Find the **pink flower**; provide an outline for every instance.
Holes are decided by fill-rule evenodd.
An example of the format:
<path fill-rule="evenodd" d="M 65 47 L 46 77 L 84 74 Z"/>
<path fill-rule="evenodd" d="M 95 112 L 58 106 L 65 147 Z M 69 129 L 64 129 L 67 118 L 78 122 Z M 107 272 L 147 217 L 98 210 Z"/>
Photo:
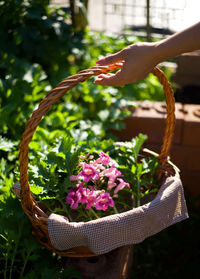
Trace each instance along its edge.
<path fill-rule="evenodd" d="M 79 158 L 82 159 L 86 159 L 86 156 L 82 155 L 80 155 Z"/>
<path fill-rule="evenodd" d="M 97 197 L 95 205 L 95 207 L 97 210 L 101 210 L 106 211 L 108 207 L 109 206 L 113 207 L 114 206 L 114 202 L 109 193 L 105 193 L 101 194 Z"/>
<path fill-rule="evenodd" d="M 105 169 L 105 167 L 100 163 L 95 162 L 99 159 L 96 160 L 96 161 L 92 163 L 93 167 L 97 170 L 100 171 Z"/>
<path fill-rule="evenodd" d="M 83 179 L 85 182 L 89 182 L 90 180 L 94 180 L 94 181 L 99 179 L 99 172 L 90 164 L 83 163 L 83 170 L 79 172 L 79 174 L 77 175 L 79 179 Z"/>
<path fill-rule="evenodd" d="M 77 191 L 78 194 L 80 194 L 79 202 L 83 204 L 87 202 L 87 197 L 89 189 L 81 187 L 79 187 Z"/>
<path fill-rule="evenodd" d="M 80 167 L 84 167 L 82 166 L 86 163 L 82 162 L 79 162 L 78 165 Z"/>
<path fill-rule="evenodd" d="M 126 182 L 122 179 L 121 178 L 117 178 L 117 179 L 120 183 L 118 185 L 115 189 L 114 192 L 114 194 L 118 193 L 118 191 L 119 191 L 126 187 L 129 188 L 130 188 L 130 184 Z"/>
<path fill-rule="evenodd" d="M 76 187 L 71 189 L 70 190 L 66 197 L 66 203 L 69 204 L 72 209 L 77 209 L 79 204 L 86 204 L 85 208 L 89 210 L 91 207 L 95 207 L 97 210 L 101 210 L 106 211 L 110 205 L 112 208 L 114 205 L 113 197 L 118 197 L 117 193 L 125 187 L 130 188 L 130 184 L 121 179 L 122 175 L 120 171 L 115 167 L 109 155 L 101 151 L 97 160 L 92 161 L 93 155 L 88 154 L 85 156 L 80 156 L 81 159 L 86 159 L 86 162 L 79 162 L 77 166 L 81 167 L 81 171 L 76 175 L 71 175 L 70 178 L 71 181 L 76 181 Z M 113 196 L 109 193 L 102 189 L 107 185 L 108 192 L 114 188 Z M 91 159 L 91 161 L 88 160 Z"/>
<path fill-rule="evenodd" d="M 117 184 L 115 183 L 115 179 L 111 178 L 109 178 L 108 183 L 108 190 L 111 191 L 111 189 L 115 187 Z"/>
<path fill-rule="evenodd" d="M 93 196 L 96 197 L 96 193 L 95 195 L 92 196 L 92 192 L 96 192 L 94 191 L 90 191 L 89 189 L 82 187 L 71 188 L 66 198 L 66 203 L 69 204 L 72 209 L 77 209 L 79 203 L 85 204 L 83 203 L 88 203 L 88 200 L 91 204 L 93 197 Z"/>
<path fill-rule="evenodd" d="M 122 176 L 121 172 L 118 170 L 113 166 L 109 168 L 104 170 L 102 173 L 103 175 L 114 181 L 116 178 Z"/>
<path fill-rule="evenodd" d="M 76 187 L 82 187 L 86 184 L 83 182 L 78 182 L 76 185 Z"/>
<path fill-rule="evenodd" d="M 93 191 L 93 190 L 91 191 L 88 189 L 87 195 L 87 199 L 86 203 L 87 201 L 86 209 L 89 209 L 96 204 L 96 199 L 99 194 L 100 191 Z"/>
<path fill-rule="evenodd" d="M 81 199 L 81 195 L 77 190 L 77 188 L 74 188 L 70 189 L 70 190 L 67 196 L 66 197 L 66 203 L 71 205 L 69 206 L 73 209 L 77 209 L 78 205 L 78 203 L 79 203 Z"/>
<path fill-rule="evenodd" d="M 109 155 L 104 153 L 103 151 L 100 151 L 98 155 L 101 157 L 98 159 L 97 158 L 98 162 L 99 162 L 105 165 L 108 165 L 110 161 L 111 160 Z"/>
<path fill-rule="evenodd" d="M 72 175 L 70 177 L 70 181 L 77 181 L 78 180 L 78 176 Z"/>

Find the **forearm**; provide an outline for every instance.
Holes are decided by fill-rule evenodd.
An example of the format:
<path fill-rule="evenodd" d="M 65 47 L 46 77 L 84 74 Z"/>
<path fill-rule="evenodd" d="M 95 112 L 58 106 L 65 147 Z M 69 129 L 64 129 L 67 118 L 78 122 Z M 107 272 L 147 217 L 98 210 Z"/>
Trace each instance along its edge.
<path fill-rule="evenodd" d="M 168 38 L 161 41 L 156 44 L 156 51 L 158 60 L 161 62 L 181 54 L 183 53 L 190 52 L 195 50 L 200 49 L 200 22 L 198 22 L 198 23 L 180 32 L 176 33 Z"/>
<path fill-rule="evenodd" d="M 143 79 L 156 65 L 171 58 L 186 52 L 190 52 L 195 50 L 200 49 L 200 22 L 180 32 L 178 32 L 168 38 L 155 43 L 139 43 L 133 44 L 114 54 L 103 58 L 96 63 L 103 66 L 119 62 L 123 62 L 123 67 L 115 74 L 107 74 L 99 75 L 95 81 L 95 83 L 103 85 L 121 86 L 129 83 L 136 82 Z"/>

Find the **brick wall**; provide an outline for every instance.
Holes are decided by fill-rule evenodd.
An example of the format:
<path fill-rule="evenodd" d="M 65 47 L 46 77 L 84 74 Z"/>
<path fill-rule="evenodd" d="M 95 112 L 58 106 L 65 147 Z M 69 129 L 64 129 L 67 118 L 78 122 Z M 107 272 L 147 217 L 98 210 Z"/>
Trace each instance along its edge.
<path fill-rule="evenodd" d="M 199 72 L 200 66 L 200 50 L 199 50 L 192 52 L 183 54 L 177 57 L 177 70 L 174 76 L 173 77 L 173 81 L 175 81 L 180 87 L 184 87 L 190 85 L 196 86 L 200 86 L 200 70 Z"/>
<path fill-rule="evenodd" d="M 180 103 L 176 103 L 175 108 L 176 120 L 175 131 L 170 156 L 173 163 L 178 166 L 181 172 L 181 176 L 185 190 L 193 198 L 197 198 L 200 194 L 200 105 L 190 105 L 188 104 L 184 105 Z M 116 133 L 121 140 L 129 140 L 140 133 L 144 133 L 148 136 L 148 140 L 146 144 L 146 147 L 158 153 L 160 150 L 164 133 L 166 112 L 165 104 L 160 102 L 137 102 L 138 108 L 133 111 L 132 115 L 125 119 L 126 128 Z"/>

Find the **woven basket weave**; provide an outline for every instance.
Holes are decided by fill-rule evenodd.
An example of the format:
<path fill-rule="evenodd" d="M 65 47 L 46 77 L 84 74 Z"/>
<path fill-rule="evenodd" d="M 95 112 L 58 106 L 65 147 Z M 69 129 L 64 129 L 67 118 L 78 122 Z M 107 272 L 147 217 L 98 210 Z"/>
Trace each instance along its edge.
<path fill-rule="evenodd" d="M 29 145 L 34 133 L 42 118 L 47 112 L 53 104 L 54 104 L 69 90 L 79 83 L 84 81 L 91 77 L 114 70 L 121 67 L 121 62 L 107 66 L 97 66 L 84 70 L 73 76 L 67 78 L 61 82 L 52 90 L 48 94 L 40 103 L 38 108 L 34 111 L 25 128 L 20 145 L 19 162 L 21 193 L 21 201 L 22 207 L 32 224 L 34 233 L 40 243 L 45 246 L 50 250 L 62 256 L 77 257 L 85 257 L 96 256 L 86 247 L 78 247 L 65 251 L 59 251 L 54 248 L 51 243 L 48 232 L 48 217 L 39 206 L 31 194 L 28 179 L 28 157 Z M 166 99 L 167 111 L 166 124 L 161 151 L 159 157 L 161 168 L 160 166 L 159 175 L 160 180 L 163 175 L 168 176 L 171 169 L 168 164 L 168 160 L 175 124 L 175 103 L 172 88 L 165 75 L 161 70 L 156 67 L 152 72 L 159 80 L 163 87 Z"/>

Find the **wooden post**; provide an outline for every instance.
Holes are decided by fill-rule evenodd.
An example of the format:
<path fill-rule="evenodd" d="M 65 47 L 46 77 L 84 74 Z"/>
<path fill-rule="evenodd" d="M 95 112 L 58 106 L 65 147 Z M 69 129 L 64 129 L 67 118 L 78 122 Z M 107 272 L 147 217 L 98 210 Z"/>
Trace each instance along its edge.
<path fill-rule="evenodd" d="M 74 13 L 75 7 L 75 2 L 72 0 L 70 0 L 70 10 L 71 16 L 72 26 L 75 27 L 75 11 Z"/>
<path fill-rule="evenodd" d="M 146 0 L 146 27 L 147 41 L 151 41 L 151 33 L 150 18 L 150 0 Z"/>

